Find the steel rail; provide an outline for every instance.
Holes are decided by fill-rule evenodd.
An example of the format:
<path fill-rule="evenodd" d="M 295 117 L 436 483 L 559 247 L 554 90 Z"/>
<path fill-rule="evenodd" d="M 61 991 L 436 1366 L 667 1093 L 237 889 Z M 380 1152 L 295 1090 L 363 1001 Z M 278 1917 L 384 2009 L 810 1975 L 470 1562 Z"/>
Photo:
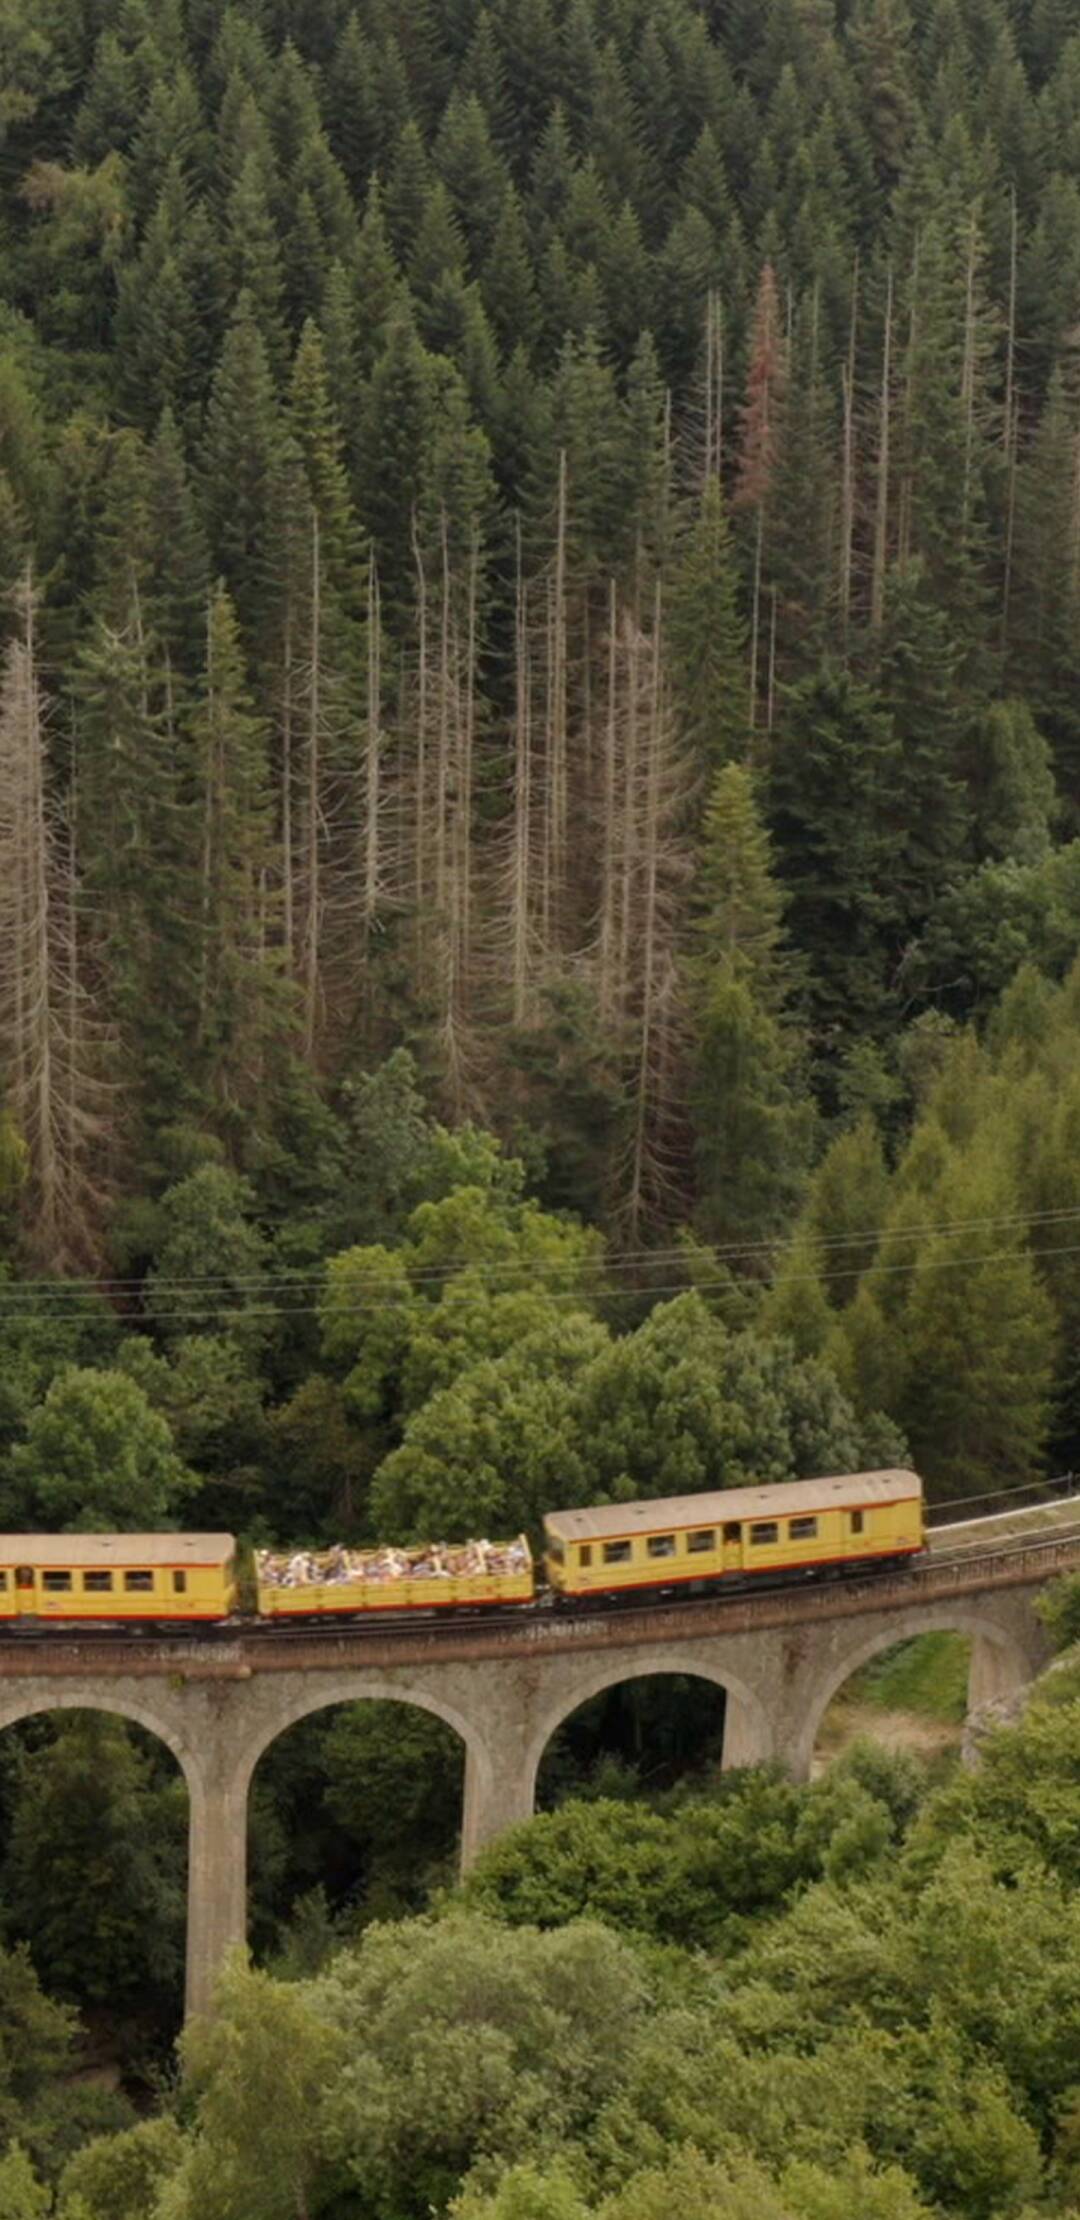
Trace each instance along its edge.
<path fill-rule="evenodd" d="M 54 1626 L 0 1634 L 0 1676 L 20 1677 L 20 1665 L 61 1675 L 91 1672 L 96 1665 L 110 1673 L 249 1676 L 254 1673 L 294 1668 L 333 1669 L 352 1664 L 406 1665 L 422 1659 L 541 1653 L 754 1631 L 767 1626 L 806 1624 L 876 1611 L 897 1613 L 1004 1588 L 1040 1584 L 1056 1574 L 1080 1568 L 1080 1529 L 1044 1538 L 1012 1540 L 980 1554 L 931 1554 L 898 1572 L 796 1586 L 775 1584 L 766 1592 L 663 1599 L 603 1610 L 559 1611 L 549 1605 L 517 1606 L 467 1618 L 419 1620 L 405 1611 L 389 1626 L 385 1618 L 332 1623 L 323 1618 L 284 1628 L 251 1618 L 200 1630 L 139 1633 L 95 1628 L 88 1634 Z"/>

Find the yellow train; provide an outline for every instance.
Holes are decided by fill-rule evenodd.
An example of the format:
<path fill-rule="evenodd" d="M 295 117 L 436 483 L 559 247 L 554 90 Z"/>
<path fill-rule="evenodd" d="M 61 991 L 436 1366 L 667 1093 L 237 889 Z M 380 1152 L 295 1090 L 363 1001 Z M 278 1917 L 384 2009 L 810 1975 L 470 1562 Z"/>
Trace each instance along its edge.
<path fill-rule="evenodd" d="M 116 1622 L 172 1621 L 178 1623 L 219 1621 L 229 1616 L 236 1604 L 235 1541 L 230 1534 L 73 1534 L 64 1535 L 0 1534 L 0 1623 L 105 1620 Z"/>
<path fill-rule="evenodd" d="M 563 1609 L 689 1594 L 746 1592 L 746 1588 L 897 1567 L 924 1547 L 923 1491 L 914 1472 L 893 1470 L 548 1513 L 544 1518 L 545 1552 L 540 1579 L 524 1534 L 506 1542 L 256 1553 L 257 1617 L 272 1622 L 328 1616 L 353 1619 L 391 1612 L 409 1615 L 546 1605 Z M 100 1622 L 180 1626 L 225 1622 L 237 1614 L 236 1544 L 229 1533 L 99 1535 L 0 1535 L 0 1625 Z"/>
<path fill-rule="evenodd" d="M 908 1470 L 887 1471 L 736 1489 L 547 1514 L 545 1520 L 547 1582 L 557 1596 L 578 1601 L 617 1597 L 631 1590 L 727 1588 L 730 1592 L 763 1579 L 819 1577 L 854 1567 L 895 1566 L 924 1547 L 923 1495 L 920 1479 Z"/>

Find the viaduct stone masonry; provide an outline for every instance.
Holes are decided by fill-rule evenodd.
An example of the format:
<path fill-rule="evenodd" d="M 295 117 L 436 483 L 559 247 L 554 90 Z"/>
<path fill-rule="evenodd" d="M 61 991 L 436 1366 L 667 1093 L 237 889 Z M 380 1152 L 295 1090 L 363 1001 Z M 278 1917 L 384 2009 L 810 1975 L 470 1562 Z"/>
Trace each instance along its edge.
<path fill-rule="evenodd" d="M 367 1699 L 402 1701 L 428 1710 L 454 1728 L 466 1748 L 462 1865 L 512 1824 L 531 1816 L 539 1761 L 553 1732 L 580 1704 L 617 1682 L 658 1673 L 690 1674 L 726 1690 L 724 1766 L 775 1761 L 805 1779 L 824 1710 L 850 1674 L 879 1651 L 912 1636 L 942 1628 L 972 1636 L 971 1707 L 1014 1695 L 1041 1669 L 1048 1652 L 1033 1604 L 1040 1582 L 1080 1565 L 1080 1524 L 1066 1534 L 923 1563 L 896 1576 L 727 1601 L 712 1599 L 579 1617 L 537 1613 L 525 1624 L 469 1622 L 389 1629 L 222 1632 L 204 1638 L 0 1637 L 0 1730 L 36 1713 L 67 1708 L 97 1708 L 139 1723 L 168 1745 L 184 1774 L 190 1798 L 187 1972 L 188 2014 L 208 2010 L 223 1956 L 246 1936 L 246 1814 L 251 1780 L 260 1757 L 283 1730 L 325 1706 Z"/>

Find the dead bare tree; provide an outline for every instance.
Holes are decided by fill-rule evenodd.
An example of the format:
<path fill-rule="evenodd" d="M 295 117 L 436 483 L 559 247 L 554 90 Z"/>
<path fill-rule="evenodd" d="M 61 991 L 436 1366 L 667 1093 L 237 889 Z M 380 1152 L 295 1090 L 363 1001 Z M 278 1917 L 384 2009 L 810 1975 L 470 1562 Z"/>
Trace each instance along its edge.
<path fill-rule="evenodd" d="M 0 693 L 0 1043 L 7 1072 L 10 1106 L 29 1151 L 30 1180 L 26 1203 L 26 1241 L 36 1264 L 57 1272 L 88 1267 L 97 1259 L 103 1201 L 101 1165 L 107 1132 L 109 1095 L 100 1068 L 104 1039 L 79 976 L 77 879 L 73 833 L 51 793 L 46 752 L 46 717 L 37 664 L 36 599 L 31 574 L 26 572 L 15 595 L 20 629 L 8 648 Z"/>

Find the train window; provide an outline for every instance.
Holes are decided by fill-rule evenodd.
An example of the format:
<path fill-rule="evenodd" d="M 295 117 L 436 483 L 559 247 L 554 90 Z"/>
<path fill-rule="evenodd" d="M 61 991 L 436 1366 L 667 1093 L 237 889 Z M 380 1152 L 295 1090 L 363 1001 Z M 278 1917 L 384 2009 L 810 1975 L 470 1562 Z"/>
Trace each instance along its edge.
<path fill-rule="evenodd" d="M 714 1529 L 701 1529 L 690 1532 L 687 1536 L 687 1548 L 689 1553 L 702 1553 L 714 1550 L 716 1538 Z"/>
<path fill-rule="evenodd" d="M 789 1538 L 793 1541 L 802 1541 L 816 1539 L 818 1531 L 818 1525 L 817 1518 L 804 1516 L 790 1519 L 789 1524 Z"/>
<path fill-rule="evenodd" d="M 24 1590 L 33 1589 L 35 1584 L 35 1568 L 23 1565 L 16 1569 L 15 1580 L 16 1588 Z"/>
<path fill-rule="evenodd" d="M 631 1544 L 629 1540 L 606 1542 L 603 1548 L 603 1560 L 606 1565 L 620 1564 L 629 1562 L 631 1557 Z"/>
<path fill-rule="evenodd" d="M 154 1577 L 152 1572 L 148 1570 L 131 1570 L 124 1573 L 124 1581 L 125 1591 L 129 1593 L 153 1591 Z"/>
<path fill-rule="evenodd" d="M 774 1521 L 752 1523 L 750 1527 L 750 1543 L 754 1546 L 761 1546 L 775 1544 L 778 1539 L 778 1524 Z"/>
<path fill-rule="evenodd" d="M 666 1558 L 674 1555 L 676 1549 L 675 1538 L 673 1534 L 648 1536 L 647 1541 L 647 1555 L 653 1559 Z"/>
<path fill-rule="evenodd" d="M 173 1589 L 175 1594 L 185 1594 L 187 1590 L 187 1574 L 185 1570 L 174 1570 L 172 1575 Z"/>
<path fill-rule="evenodd" d="M 7 1591 L 8 1579 L 6 1570 L 0 1570 L 0 1592 Z"/>
<path fill-rule="evenodd" d="M 62 1593 L 70 1592 L 72 1587 L 72 1574 L 68 1571 L 47 1571 L 43 1573 L 42 1585 L 45 1592 Z"/>
<path fill-rule="evenodd" d="M 742 1532 L 740 1522 L 729 1522 L 724 1524 L 723 1533 L 723 1539 L 725 1543 L 741 1544 Z"/>
<path fill-rule="evenodd" d="M 850 1512 L 850 1530 L 852 1534 L 862 1534 L 864 1530 L 864 1513 L 861 1509 Z"/>
<path fill-rule="evenodd" d="M 562 1540 L 550 1535 L 547 1540 L 547 1550 L 553 1562 L 561 1564 L 565 1561 L 565 1550 Z"/>
<path fill-rule="evenodd" d="M 580 1545 L 579 1552 L 579 1565 L 584 1569 L 591 1567 L 592 1559 L 592 1546 L 588 1544 Z"/>
<path fill-rule="evenodd" d="M 111 1571 L 103 1570 L 83 1572 L 82 1584 L 84 1592 L 94 1594 L 111 1593 L 113 1584 L 113 1577 Z"/>

